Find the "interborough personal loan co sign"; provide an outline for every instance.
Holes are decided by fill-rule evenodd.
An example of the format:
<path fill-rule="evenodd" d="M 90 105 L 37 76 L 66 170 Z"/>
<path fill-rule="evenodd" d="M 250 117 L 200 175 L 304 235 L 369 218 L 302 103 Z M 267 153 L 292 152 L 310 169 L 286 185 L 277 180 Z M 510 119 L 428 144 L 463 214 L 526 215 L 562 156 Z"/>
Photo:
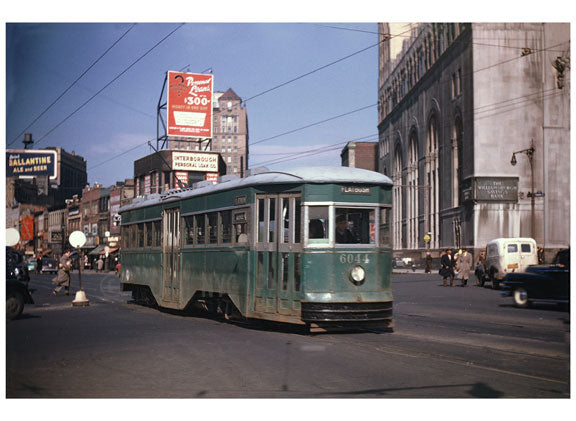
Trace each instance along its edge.
<path fill-rule="evenodd" d="M 218 172 L 218 154 L 214 153 L 198 152 L 172 152 L 172 169 L 175 171 L 188 171 L 211 172 Z"/>
<path fill-rule="evenodd" d="M 168 71 L 168 84 L 167 105 L 168 125 L 167 132 L 168 136 L 194 137 L 207 138 L 212 137 L 212 107 L 213 75 L 209 75 Z"/>
<path fill-rule="evenodd" d="M 57 179 L 57 152 L 52 150 L 24 150 L 8 149 L 6 152 L 6 177 L 22 177 L 22 178 L 38 176 L 47 176 L 51 179 Z"/>

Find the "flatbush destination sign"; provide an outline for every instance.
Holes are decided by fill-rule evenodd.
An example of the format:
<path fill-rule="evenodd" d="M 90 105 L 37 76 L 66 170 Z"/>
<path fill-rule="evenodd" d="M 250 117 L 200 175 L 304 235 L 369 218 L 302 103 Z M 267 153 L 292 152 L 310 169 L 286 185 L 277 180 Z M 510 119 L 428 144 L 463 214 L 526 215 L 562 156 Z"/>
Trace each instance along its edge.
<path fill-rule="evenodd" d="M 6 177 L 21 177 L 23 178 L 39 176 L 47 176 L 51 179 L 56 179 L 57 175 L 57 152 L 52 150 L 44 150 L 8 149 L 6 152 Z"/>
<path fill-rule="evenodd" d="M 476 177 L 472 179 L 465 180 L 467 185 L 463 188 L 465 200 L 472 200 L 480 202 L 518 202 L 518 185 L 519 179 L 516 177 Z"/>

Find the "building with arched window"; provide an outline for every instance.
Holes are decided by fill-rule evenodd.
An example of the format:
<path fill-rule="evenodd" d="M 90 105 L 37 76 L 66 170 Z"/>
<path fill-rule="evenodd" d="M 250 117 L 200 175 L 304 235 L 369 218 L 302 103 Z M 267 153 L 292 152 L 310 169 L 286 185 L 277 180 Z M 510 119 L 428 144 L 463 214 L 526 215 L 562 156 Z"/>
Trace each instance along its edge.
<path fill-rule="evenodd" d="M 570 124 L 570 25 L 560 23 L 439 23 L 405 24 L 379 23 L 379 170 L 394 180 L 393 242 L 396 255 L 420 259 L 430 250 L 437 257 L 441 249 L 466 247 L 478 251 L 495 237 L 533 237 L 551 256 L 554 250 L 570 245 L 570 162 L 569 158 Z"/>

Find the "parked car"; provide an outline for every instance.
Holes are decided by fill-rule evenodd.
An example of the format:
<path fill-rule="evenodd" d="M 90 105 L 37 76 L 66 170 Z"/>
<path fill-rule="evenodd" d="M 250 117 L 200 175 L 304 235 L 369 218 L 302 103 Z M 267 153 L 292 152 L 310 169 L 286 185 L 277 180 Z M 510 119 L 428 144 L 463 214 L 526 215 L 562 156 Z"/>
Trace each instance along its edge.
<path fill-rule="evenodd" d="M 56 273 L 58 270 L 58 265 L 57 261 L 53 258 L 45 257 L 42 260 L 42 266 L 41 273 Z"/>
<path fill-rule="evenodd" d="M 415 271 L 416 267 L 411 257 L 407 257 L 405 258 L 394 258 L 392 264 L 393 262 L 393 268 L 401 268 L 412 269 L 412 271 Z"/>
<path fill-rule="evenodd" d="M 536 242 L 531 238 L 499 238 L 488 242 L 486 249 L 486 264 L 484 277 L 482 277 L 479 283 L 483 287 L 485 282 L 491 282 L 493 288 L 498 289 L 501 281 L 507 273 L 523 272 L 531 265 L 536 265 L 538 262 Z"/>
<path fill-rule="evenodd" d="M 519 307 L 527 307 L 533 302 L 543 302 L 563 304 L 568 304 L 570 299 L 570 249 L 565 249 L 558 252 L 552 264 L 536 265 L 528 267 L 524 273 L 511 273 L 506 275 L 502 284 L 502 289 L 501 294 L 507 297 L 512 295 L 515 305 Z"/>
<path fill-rule="evenodd" d="M 33 304 L 34 302 L 28 288 L 29 274 L 27 266 L 19 252 L 9 247 L 6 247 L 6 315 L 7 319 L 14 319 L 18 317 L 22 314 L 25 304 Z"/>

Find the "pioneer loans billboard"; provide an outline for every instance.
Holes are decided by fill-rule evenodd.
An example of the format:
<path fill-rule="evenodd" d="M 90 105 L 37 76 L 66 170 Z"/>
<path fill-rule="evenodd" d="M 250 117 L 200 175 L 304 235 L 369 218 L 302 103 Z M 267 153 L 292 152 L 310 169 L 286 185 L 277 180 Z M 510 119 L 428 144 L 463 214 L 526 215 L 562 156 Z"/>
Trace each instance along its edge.
<path fill-rule="evenodd" d="M 212 110 L 213 76 L 209 75 L 168 71 L 167 113 L 168 125 L 167 132 L 168 136 L 173 136 L 203 138 L 212 138 Z"/>
<path fill-rule="evenodd" d="M 24 150 L 8 149 L 6 152 L 6 177 L 20 177 L 22 178 L 38 176 L 47 176 L 51 179 L 56 179 L 57 175 L 57 152 L 52 150 Z"/>

